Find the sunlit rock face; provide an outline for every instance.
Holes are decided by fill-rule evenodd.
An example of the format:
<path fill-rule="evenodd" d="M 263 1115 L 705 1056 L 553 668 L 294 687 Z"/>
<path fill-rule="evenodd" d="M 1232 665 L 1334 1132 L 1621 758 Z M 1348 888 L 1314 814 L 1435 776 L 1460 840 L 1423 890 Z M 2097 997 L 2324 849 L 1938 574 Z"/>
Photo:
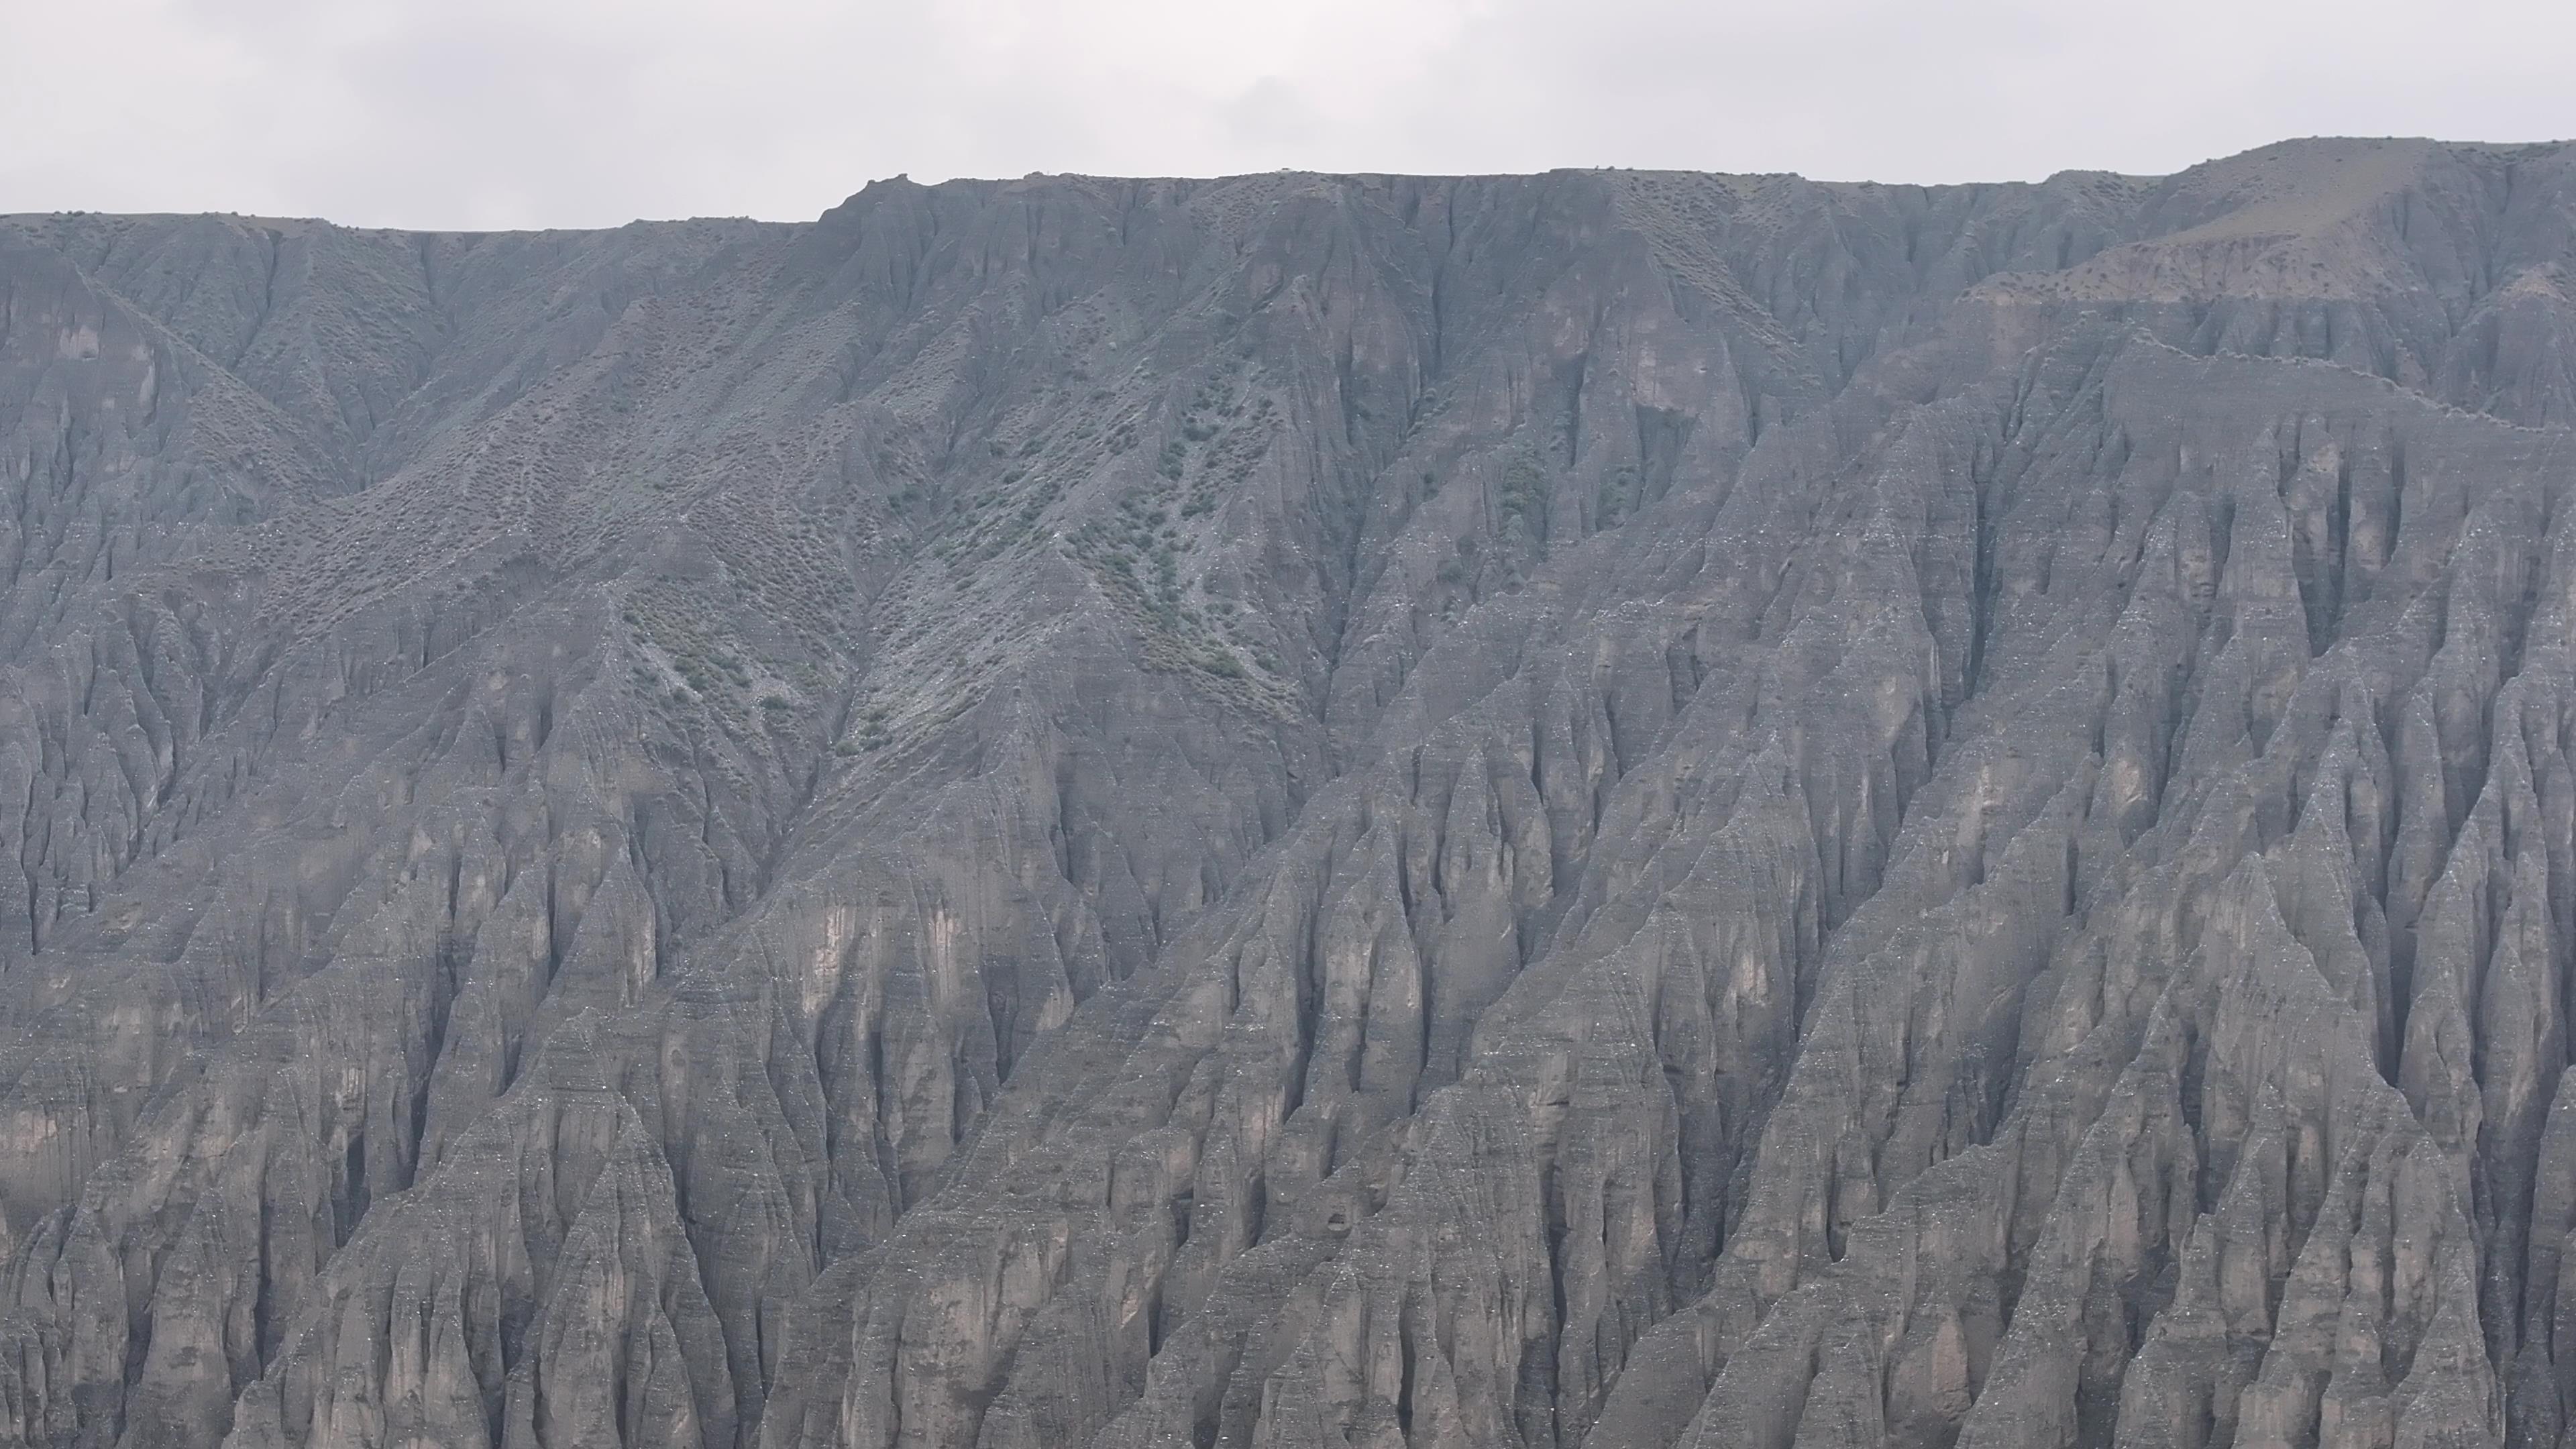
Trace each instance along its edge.
<path fill-rule="evenodd" d="M 233 217 L 16 217 L 0 224 L 0 1165 L 0 1443 L 114 1449 L 1489 1449 L 2560 1446 L 2576 1428 L 2576 1092 L 2576 308 L 2576 149 L 2315 140 L 2154 177 L 1932 189 L 1661 173 L 877 183 L 814 223 L 666 222 L 588 234 L 402 234 Z"/>

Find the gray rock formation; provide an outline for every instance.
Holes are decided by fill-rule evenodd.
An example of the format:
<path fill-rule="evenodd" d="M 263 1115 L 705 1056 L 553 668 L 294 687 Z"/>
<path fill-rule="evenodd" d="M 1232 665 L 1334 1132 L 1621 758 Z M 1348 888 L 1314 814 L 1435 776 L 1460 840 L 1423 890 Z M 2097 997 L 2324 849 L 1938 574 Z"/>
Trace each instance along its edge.
<path fill-rule="evenodd" d="M 122 1449 L 1323 1449 L 2569 1445 L 2576 1420 L 2576 794 L 2576 149 L 2317 140 L 2152 178 L 1933 189 L 1673 174 L 876 184 L 810 226 L 694 221 L 582 234 L 410 235 L 231 217 L 15 217 L 0 225 L 0 918 L 0 1444 Z"/>

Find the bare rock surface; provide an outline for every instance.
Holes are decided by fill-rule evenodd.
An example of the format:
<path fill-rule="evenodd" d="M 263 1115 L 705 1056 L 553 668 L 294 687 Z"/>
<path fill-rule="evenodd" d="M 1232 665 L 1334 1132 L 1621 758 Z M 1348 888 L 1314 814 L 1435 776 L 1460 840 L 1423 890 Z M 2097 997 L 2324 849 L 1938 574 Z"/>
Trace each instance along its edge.
<path fill-rule="evenodd" d="M 221 1449 L 1704 1449 L 2565 1445 L 2576 1415 L 2576 705 L 2576 147 L 2306 140 L 2159 177 L 1931 188 L 1669 173 L 876 183 L 811 225 L 692 220 L 581 234 L 401 234 L 243 217 L 0 217 L 0 1102 L 0 1445 Z"/>

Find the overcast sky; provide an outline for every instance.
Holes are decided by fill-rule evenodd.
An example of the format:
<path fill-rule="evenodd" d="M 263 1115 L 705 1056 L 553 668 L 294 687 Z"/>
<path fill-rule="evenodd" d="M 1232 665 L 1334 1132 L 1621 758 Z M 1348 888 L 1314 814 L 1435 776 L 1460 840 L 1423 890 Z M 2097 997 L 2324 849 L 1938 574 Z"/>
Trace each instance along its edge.
<path fill-rule="evenodd" d="M 2157 173 L 2293 135 L 2348 134 L 2510 141 L 2576 136 L 2576 2 L 2557 0 L 1770 0 L 1286 0 L 1259 5 L 1216 0 L 916 0 L 0 0 L 0 210 L 227 210 L 412 227 L 586 226 L 691 214 L 808 218 L 881 175 L 1222 174 L 1275 168 L 1474 173 L 1614 164 L 1911 181 L 2037 178 L 2073 166 Z"/>

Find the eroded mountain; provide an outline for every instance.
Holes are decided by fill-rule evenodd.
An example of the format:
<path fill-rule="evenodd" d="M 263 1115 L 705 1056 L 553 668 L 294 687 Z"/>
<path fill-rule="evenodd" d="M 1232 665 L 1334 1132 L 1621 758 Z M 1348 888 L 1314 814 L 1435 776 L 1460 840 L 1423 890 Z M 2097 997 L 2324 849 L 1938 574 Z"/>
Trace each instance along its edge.
<path fill-rule="evenodd" d="M 2576 1099 L 2568 1081 L 2576 886 L 2576 147 L 2313 140 L 2156 177 L 1931 188 L 1662 173 L 878 183 L 810 225 L 690 221 L 591 233 L 408 235 L 240 217 L 11 217 L 0 228 L 0 837 L 0 1443 L 128 1449 L 664 1449 L 1525 1449 L 2562 1444 L 2576 1397 Z"/>

